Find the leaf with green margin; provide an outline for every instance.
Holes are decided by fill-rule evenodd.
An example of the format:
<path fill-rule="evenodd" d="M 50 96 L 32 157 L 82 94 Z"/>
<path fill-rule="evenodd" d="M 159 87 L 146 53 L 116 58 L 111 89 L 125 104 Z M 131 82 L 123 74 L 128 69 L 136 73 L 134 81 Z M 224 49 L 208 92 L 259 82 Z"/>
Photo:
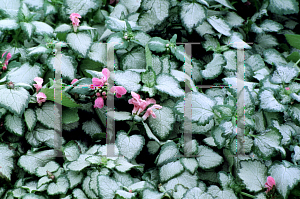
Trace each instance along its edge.
<path fill-rule="evenodd" d="M 241 167 L 238 174 L 239 176 L 243 181 L 249 191 L 252 191 L 257 192 L 262 190 L 263 188 L 264 190 L 264 186 L 267 176 L 267 167 L 259 161 L 256 160 L 252 161 L 240 161 Z"/>
<path fill-rule="evenodd" d="M 0 154 L 1 152 L 0 161 L 0 176 L 1 178 L 5 178 L 11 181 L 11 177 L 12 171 L 14 167 L 13 157 L 14 155 L 14 150 L 11 150 L 8 145 L 4 144 L 5 143 L 0 143 Z M 0 195 L 1 197 L 1 193 Z"/>
<path fill-rule="evenodd" d="M 193 175 L 191 175 L 188 171 L 184 171 L 181 175 L 177 177 L 172 179 L 165 183 L 163 185 L 167 191 L 173 189 L 174 191 L 175 186 L 178 184 L 180 184 L 189 189 L 191 189 L 198 186 L 198 179 L 199 179 L 196 173 Z"/>
<path fill-rule="evenodd" d="M 139 73 L 127 70 L 125 72 L 121 71 L 116 71 L 115 74 L 115 83 L 118 85 L 122 86 L 126 89 L 128 93 L 132 91 L 135 92 L 137 92 L 141 87 L 142 86 L 138 83 L 141 81 L 141 78 Z"/>
<path fill-rule="evenodd" d="M 274 96 L 274 92 L 270 89 L 266 90 L 261 89 L 259 92 L 260 108 L 261 108 L 269 112 L 282 112 L 286 109 L 285 106 L 279 103 Z"/>
<path fill-rule="evenodd" d="M 63 152 L 65 156 L 68 161 L 73 161 L 77 160 L 80 155 L 80 150 L 78 145 L 75 141 L 71 140 L 73 141 L 69 141 L 63 148 Z"/>
<path fill-rule="evenodd" d="M 154 51 L 158 53 L 166 51 L 167 47 L 166 49 L 166 44 L 170 43 L 168 41 L 168 40 L 161 39 L 160 37 L 153 37 L 149 40 L 148 45 L 149 49 L 152 51 Z"/>
<path fill-rule="evenodd" d="M 148 67 L 148 71 L 144 72 L 141 74 L 141 78 L 143 83 L 144 84 L 148 87 L 151 88 L 155 85 L 156 79 L 156 75 L 154 71 L 151 66 L 150 64 Z M 152 60 L 150 60 L 150 61 L 152 65 Z M 153 57 L 151 56 L 150 56 L 151 58 Z"/>
<path fill-rule="evenodd" d="M 47 171 L 52 172 L 52 173 L 57 171 L 59 169 L 60 165 L 54 161 L 49 161 L 51 162 L 48 162 L 45 166 L 36 168 L 35 174 L 39 177 L 45 176 L 47 175 Z"/>
<path fill-rule="evenodd" d="M 115 43 L 114 45 L 114 49 L 127 49 L 129 45 L 129 42 L 127 40 L 126 41 L 122 32 L 116 32 L 118 33 L 114 33 L 109 36 L 106 42 L 109 43 Z"/>
<path fill-rule="evenodd" d="M 193 28 L 197 27 L 198 25 L 203 23 L 203 22 L 207 17 L 207 9 L 198 3 L 194 2 L 193 3 L 187 2 L 182 2 L 181 7 L 180 17 L 183 23 L 183 24 L 188 31 L 189 32 L 191 33 Z"/>
<path fill-rule="evenodd" d="M 166 140 L 173 129 L 173 126 L 176 121 L 175 118 L 174 114 L 172 109 L 168 107 L 162 107 L 161 109 L 157 110 L 156 109 L 154 110 L 153 111 L 156 116 L 156 118 L 151 117 L 148 117 L 148 122 L 150 127 L 153 131 L 156 136 L 161 140 Z"/>
<path fill-rule="evenodd" d="M 104 198 L 109 199 L 113 199 L 115 195 L 115 192 L 120 189 L 120 187 L 116 182 L 116 181 L 108 176 L 100 175 L 97 178 L 98 191 L 100 195 Z"/>
<path fill-rule="evenodd" d="M 36 108 L 36 110 L 37 120 L 47 127 L 51 129 L 59 130 L 59 126 L 55 123 L 55 115 L 59 115 L 59 113 L 56 105 L 50 102 L 46 102 L 41 108 Z"/>
<path fill-rule="evenodd" d="M 107 44 L 103 43 L 93 43 L 90 50 L 88 54 L 88 57 L 92 60 L 100 63 L 104 65 L 108 64 L 107 63 Z"/>
<path fill-rule="evenodd" d="M 299 2 L 298 2 L 295 0 L 287 0 L 283 1 L 279 0 L 270 0 L 269 6 L 266 8 L 270 11 L 275 14 L 282 15 L 294 14 L 299 13 Z"/>
<path fill-rule="evenodd" d="M 148 46 L 148 44 L 146 44 L 145 48 L 146 62 L 146 66 L 148 71 L 148 67 L 151 66 L 152 68 L 152 54 Z"/>
<path fill-rule="evenodd" d="M 47 176 L 45 176 L 43 177 L 38 180 L 37 187 L 38 189 L 42 187 L 40 186 L 47 184 L 53 180 Z"/>
<path fill-rule="evenodd" d="M 214 116 L 214 114 L 212 108 L 216 103 L 213 99 L 202 93 L 189 93 L 184 97 L 189 98 L 190 98 L 192 106 L 192 121 L 194 122 L 198 122 L 199 125 L 204 125 L 208 123 Z M 181 99 L 183 100 L 178 101 L 175 106 L 175 111 L 183 117 L 184 111 L 184 109 L 185 99 Z"/>
<path fill-rule="evenodd" d="M 199 164 L 199 167 L 203 169 L 210 169 L 219 166 L 223 161 L 223 157 L 218 154 L 208 147 L 203 145 L 200 145 L 198 148 L 198 154 L 196 155 L 201 156 L 196 158 Z"/>
<path fill-rule="evenodd" d="M 119 131 L 117 134 L 115 143 L 119 150 L 121 154 L 130 160 L 130 161 L 134 159 L 141 151 L 145 143 L 145 141 L 144 137 L 140 135 L 136 135 L 128 136 L 126 132 L 125 134 L 125 131 Z"/>
<path fill-rule="evenodd" d="M 171 96 L 176 97 L 180 97 L 184 95 L 184 90 L 181 88 L 180 87 L 179 83 L 172 75 L 168 74 L 161 74 L 157 76 L 155 88 L 161 92 L 169 94 Z"/>
<path fill-rule="evenodd" d="M 77 107 L 81 107 L 81 105 L 77 104 L 66 92 L 62 91 L 62 105 L 66 107 L 73 108 Z M 39 91 L 43 93 L 47 96 L 47 100 L 54 101 L 55 101 L 54 96 L 54 88 L 50 89 L 51 88 L 43 88 Z M 61 104 L 60 100 L 59 103 L 60 104 Z"/>
<path fill-rule="evenodd" d="M 92 78 L 92 75 L 85 71 L 88 70 L 92 70 L 96 71 L 101 72 L 104 67 L 105 66 L 101 63 L 88 59 L 83 59 L 85 60 L 82 60 L 80 65 L 79 68 L 80 73 L 84 74 L 81 76 L 84 76 L 88 78 Z"/>
<path fill-rule="evenodd" d="M 280 151 L 282 155 L 282 157 L 285 157 L 286 156 L 286 152 L 284 148 L 280 145 L 282 137 L 282 136 L 278 131 L 278 130 L 274 128 L 261 135 L 257 135 L 254 140 L 254 153 L 263 158 L 269 158 L 275 156 L 277 151 Z"/>
<path fill-rule="evenodd" d="M 145 52 L 143 47 L 137 47 L 132 50 L 124 55 L 122 57 L 120 63 L 121 61 L 121 66 L 124 71 L 128 69 L 145 69 L 146 67 Z"/>
<path fill-rule="evenodd" d="M 0 97 L 0 106 L 7 109 L 11 112 L 16 114 L 21 115 L 24 113 L 25 109 L 28 105 L 30 99 L 30 95 L 28 91 L 21 87 L 17 87 L 19 88 L 12 89 L 4 88 L 0 89 L 1 96 Z"/>
<path fill-rule="evenodd" d="M 213 199 L 212 195 L 204 192 L 203 190 L 197 187 L 193 187 L 195 188 L 190 189 L 183 195 L 183 199 Z"/>
<path fill-rule="evenodd" d="M 224 19 L 220 18 L 219 18 L 216 16 L 212 16 L 208 18 L 207 19 L 207 20 L 214 28 L 215 29 L 220 33 L 227 36 L 231 36 L 233 34 L 229 31 L 231 31 L 231 27 L 230 26 Z"/>
<path fill-rule="evenodd" d="M 73 33 L 69 33 L 66 38 L 66 40 L 72 49 L 81 55 L 81 56 L 86 57 L 87 53 L 90 48 L 92 43 L 92 39 L 88 34 L 82 33 L 76 33 L 78 34 Z"/>
<path fill-rule="evenodd" d="M 46 62 L 50 69 L 55 70 L 55 65 L 53 64 L 57 63 L 60 64 L 62 74 L 63 78 L 65 78 L 70 81 L 73 81 L 71 80 L 75 79 L 75 75 L 77 70 L 77 62 L 76 62 L 74 57 L 66 55 L 63 52 L 61 55 L 61 62 L 59 62 L 58 58 L 53 56 L 50 56 L 47 60 Z"/>
<path fill-rule="evenodd" d="M 22 118 L 14 114 L 15 115 L 9 114 L 7 114 L 5 118 L 5 122 L 4 124 L 7 130 L 12 133 L 18 136 L 23 136 L 24 134 L 24 126 L 25 126 L 24 122 Z"/>
<path fill-rule="evenodd" d="M 180 161 L 183 166 L 185 169 L 186 170 L 190 172 L 190 174 L 194 174 L 197 169 L 198 169 L 199 165 L 196 159 L 194 158 L 181 158 Z"/>
<path fill-rule="evenodd" d="M 69 188 L 69 184 L 68 180 L 66 176 L 61 176 L 56 179 L 56 182 L 53 182 L 49 184 L 47 190 L 47 194 L 51 195 L 66 194 Z"/>
<path fill-rule="evenodd" d="M 69 181 L 70 185 L 70 189 L 72 189 L 82 182 L 82 180 L 84 176 L 82 172 L 78 172 L 69 170 L 66 175 Z"/>
<path fill-rule="evenodd" d="M 161 167 L 160 166 L 159 172 L 160 178 L 160 182 L 164 183 L 165 182 L 179 175 L 184 172 L 184 168 L 181 164 L 179 160 L 177 160 L 177 161 L 166 164 Z"/>
<path fill-rule="evenodd" d="M 177 159 L 176 155 L 177 156 L 180 155 L 179 150 L 176 144 L 172 141 L 168 141 L 162 146 L 160 152 L 155 161 L 155 164 L 157 164 L 157 166 L 161 166 L 162 165 L 173 161 Z"/>
<path fill-rule="evenodd" d="M 77 13 L 83 17 L 90 11 L 98 8 L 99 6 L 101 9 L 102 3 L 102 1 L 101 1 L 97 3 L 93 0 L 88 0 L 84 1 L 78 0 L 68 0 L 64 1 L 64 8 L 66 8 L 66 14 L 70 14 L 69 15 L 73 13 Z"/>
<path fill-rule="evenodd" d="M 78 111 L 79 110 L 75 108 L 71 108 L 65 107 L 67 108 L 63 108 L 62 115 L 62 123 L 64 124 L 68 124 L 73 123 L 79 121 Z"/>
<path fill-rule="evenodd" d="M 93 117 L 90 121 L 85 121 L 82 126 L 82 129 L 84 132 L 92 137 L 96 134 L 102 133 L 102 131 L 101 127 Z"/>
<path fill-rule="evenodd" d="M 69 170 L 76 171 L 80 171 L 87 167 L 91 165 L 92 164 L 85 159 L 92 155 L 84 154 L 80 154 L 77 160 L 73 161 L 66 166 Z"/>
<path fill-rule="evenodd" d="M 275 161 L 270 168 L 268 173 L 273 177 L 276 183 L 276 188 L 281 195 L 282 195 L 284 199 L 287 199 L 290 192 L 300 181 L 300 169 L 298 165 L 293 165 L 289 162 L 285 160 L 281 162 Z"/>
<path fill-rule="evenodd" d="M 29 150 L 26 155 L 22 155 L 19 159 L 18 162 L 18 166 L 19 166 L 29 173 L 31 174 L 35 174 L 35 172 L 36 168 L 45 166 L 49 161 L 53 161 L 55 158 L 57 154 L 56 154 L 55 150 L 51 149 L 52 150 L 46 150 L 38 152 L 32 152 Z"/>
<path fill-rule="evenodd" d="M 51 148 L 55 148 L 56 144 L 55 141 L 56 143 L 55 137 L 61 138 L 61 141 L 63 145 L 65 141 L 64 141 L 63 137 L 60 137 L 60 136 L 55 130 L 51 129 L 51 130 L 43 128 L 38 128 L 34 131 L 35 134 L 35 138 L 40 142 L 46 143 L 45 144 L 45 145 Z"/>
<path fill-rule="evenodd" d="M 72 193 L 74 198 L 77 199 L 88 199 L 85 194 L 81 189 L 77 188 L 75 189 L 74 189 Z"/>

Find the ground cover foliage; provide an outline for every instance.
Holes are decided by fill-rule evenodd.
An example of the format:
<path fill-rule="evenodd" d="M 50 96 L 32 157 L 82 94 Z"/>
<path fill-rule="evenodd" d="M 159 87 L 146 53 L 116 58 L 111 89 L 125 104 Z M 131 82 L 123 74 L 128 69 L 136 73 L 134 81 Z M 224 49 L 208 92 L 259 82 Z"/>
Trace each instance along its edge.
<path fill-rule="evenodd" d="M 22 198 L 27 199 L 49 199 L 144 198 L 204 199 L 253 198 L 300 198 L 300 103 L 299 65 L 300 55 L 299 0 L 235 0 L 84 0 L 0 0 L 0 52 L 2 56 L 0 82 L 0 197 L 4 199 Z M 62 112 L 58 112 L 62 117 L 61 152 L 67 157 L 57 157 L 55 152 L 57 129 L 53 113 L 58 111 L 54 106 L 54 66 L 56 53 L 61 54 L 62 84 Z M 253 44 L 244 43 L 245 51 L 245 65 L 244 110 L 237 110 L 238 90 L 228 87 L 199 88 L 195 85 L 237 85 L 237 42 L 253 42 Z M 118 157 L 107 157 L 106 134 L 106 118 L 113 114 L 107 109 L 106 100 L 108 92 L 115 93 L 114 103 L 115 130 L 116 134 L 115 151 Z M 192 101 L 192 146 L 187 153 L 198 157 L 178 157 L 184 155 L 184 115 L 186 98 Z M 112 71 L 107 71 L 107 45 L 116 41 L 114 59 L 114 87 L 108 91 L 108 78 L 112 76 Z M 243 139 L 236 139 L 237 113 L 245 111 L 245 134 Z M 191 66 L 185 65 L 185 48 L 175 42 L 201 42 L 200 46 L 193 44 Z M 192 67 L 192 79 L 186 80 L 186 67 Z M 246 156 L 232 157 L 243 147 Z M 55 45 L 62 41 L 61 53 L 56 51 Z M 185 94 L 185 84 L 193 91 Z M 79 85 L 92 85 L 84 88 Z"/>

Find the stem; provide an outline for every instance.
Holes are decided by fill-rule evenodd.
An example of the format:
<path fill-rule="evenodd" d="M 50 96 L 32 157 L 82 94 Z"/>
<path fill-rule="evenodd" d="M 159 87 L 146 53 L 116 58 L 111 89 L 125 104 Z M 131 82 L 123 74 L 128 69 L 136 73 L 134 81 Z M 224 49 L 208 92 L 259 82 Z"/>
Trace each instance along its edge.
<path fill-rule="evenodd" d="M 127 134 L 127 136 L 128 136 L 134 126 L 136 122 L 134 121 L 133 120 L 133 124 L 129 130 Z"/>
<path fill-rule="evenodd" d="M 293 68 L 294 66 L 295 68 L 300 61 L 300 59 L 298 59 L 298 61 L 294 64 Z"/>
<path fill-rule="evenodd" d="M 248 194 L 244 192 L 240 192 L 241 194 L 247 196 L 251 198 L 257 198 L 255 196 Z"/>
<path fill-rule="evenodd" d="M 248 135 L 253 137 L 256 138 L 257 136 L 256 135 L 248 134 Z"/>

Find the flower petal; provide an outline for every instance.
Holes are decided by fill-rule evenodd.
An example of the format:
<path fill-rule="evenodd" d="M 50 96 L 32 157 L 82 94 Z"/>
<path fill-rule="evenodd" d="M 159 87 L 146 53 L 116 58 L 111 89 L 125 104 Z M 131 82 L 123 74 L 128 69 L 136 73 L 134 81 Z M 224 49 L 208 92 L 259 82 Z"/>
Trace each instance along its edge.
<path fill-rule="evenodd" d="M 94 108 L 101 108 L 99 109 L 103 108 L 104 104 L 104 101 L 102 97 L 97 97 L 97 99 L 95 101 Z"/>

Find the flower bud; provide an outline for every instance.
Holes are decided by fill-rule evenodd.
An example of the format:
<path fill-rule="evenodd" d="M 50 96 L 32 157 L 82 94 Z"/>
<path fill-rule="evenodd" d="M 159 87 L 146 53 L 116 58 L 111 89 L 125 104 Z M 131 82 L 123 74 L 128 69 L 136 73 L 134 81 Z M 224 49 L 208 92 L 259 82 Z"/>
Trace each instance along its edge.
<path fill-rule="evenodd" d="M 102 95 L 105 96 L 106 94 L 106 92 L 102 92 Z"/>
<path fill-rule="evenodd" d="M 166 44 L 166 47 L 170 46 L 168 45 L 170 44 Z"/>
<path fill-rule="evenodd" d="M 13 82 L 9 81 L 11 82 L 7 83 L 7 88 L 12 89 L 14 89 L 14 85 Z"/>
<path fill-rule="evenodd" d="M 96 95 L 98 97 L 100 97 L 100 93 L 97 92 Z"/>
<path fill-rule="evenodd" d="M 129 36 L 124 36 L 124 40 L 125 38 L 127 41 L 128 37 Z"/>

